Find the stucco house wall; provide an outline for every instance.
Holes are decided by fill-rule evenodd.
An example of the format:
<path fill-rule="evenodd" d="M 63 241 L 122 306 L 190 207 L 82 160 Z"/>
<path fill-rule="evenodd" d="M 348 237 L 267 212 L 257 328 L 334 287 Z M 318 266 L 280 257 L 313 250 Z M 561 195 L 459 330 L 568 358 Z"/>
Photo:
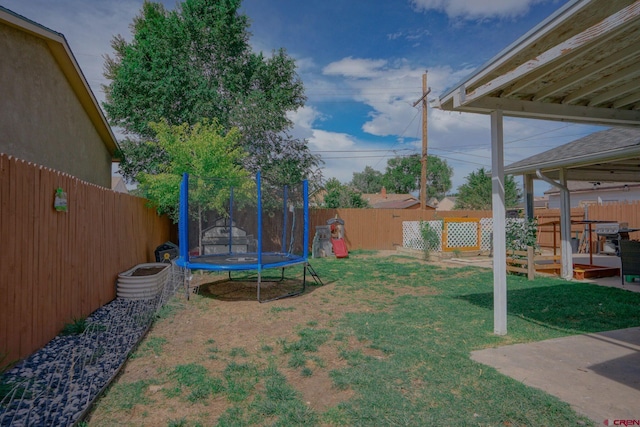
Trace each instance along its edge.
<path fill-rule="evenodd" d="M 107 188 L 111 187 L 111 166 L 116 142 L 101 113 L 62 35 L 1 9 L 0 20 L 0 152 L 57 170 Z"/>

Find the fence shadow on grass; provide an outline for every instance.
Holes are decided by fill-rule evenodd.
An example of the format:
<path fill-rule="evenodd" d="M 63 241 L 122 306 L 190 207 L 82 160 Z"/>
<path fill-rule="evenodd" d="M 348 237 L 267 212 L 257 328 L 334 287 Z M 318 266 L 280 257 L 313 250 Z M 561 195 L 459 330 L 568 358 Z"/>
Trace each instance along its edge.
<path fill-rule="evenodd" d="M 620 289 L 603 287 L 586 283 L 568 283 L 564 284 L 532 287 L 520 289 L 511 289 L 507 291 L 507 314 L 551 328 L 579 333 L 589 333 L 640 326 L 640 294 Z M 457 298 L 486 309 L 493 310 L 493 292 L 462 295 Z"/>

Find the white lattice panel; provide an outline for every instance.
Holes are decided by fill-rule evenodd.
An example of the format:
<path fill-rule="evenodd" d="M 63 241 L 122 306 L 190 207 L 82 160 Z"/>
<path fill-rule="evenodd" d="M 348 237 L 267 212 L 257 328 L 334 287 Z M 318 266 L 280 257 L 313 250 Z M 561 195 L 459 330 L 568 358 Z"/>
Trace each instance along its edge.
<path fill-rule="evenodd" d="M 403 247 L 413 249 L 424 250 L 425 244 L 420 231 L 420 221 L 403 221 Z M 437 247 L 429 248 L 433 251 L 441 251 L 442 227 L 442 221 L 427 221 L 432 230 L 437 231 L 439 238 Z"/>
<path fill-rule="evenodd" d="M 475 219 L 462 220 L 458 219 L 447 218 L 444 222 L 444 233 L 446 241 L 444 243 L 444 250 L 468 249 L 479 249 L 478 241 L 479 225 L 479 220 Z"/>
<path fill-rule="evenodd" d="M 486 251 L 491 250 L 492 246 L 493 218 L 480 218 L 481 234 L 481 250 Z"/>
<path fill-rule="evenodd" d="M 424 243 L 420 231 L 420 221 L 405 221 L 403 224 L 403 247 L 420 250 L 424 250 Z M 467 225 L 459 228 L 450 228 L 448 233 L 455 233 L 451 238 L 450 244 L 459 244 L 466 245 L 470 243 L 476 244 L 477 240 L 477 236 L 476 231 L 470 232 Z M 481 239 L 480 244 L 480 250 L 485 251 L 491 250 L 492 244 L 493 218 L 480 218 Z M 429 221 L 430 226 L 437 231 L 440 237 L 442 236 L 442 221 Z M 433 248 L 434 251 L 442 251 L 441 243 L 438 248 Z M 475 221 L 472 226 L 477 227 Z M 463 234 L 459 237 L 457 234 Z M 465 232 L 467 236 L 464 237 Z"/>

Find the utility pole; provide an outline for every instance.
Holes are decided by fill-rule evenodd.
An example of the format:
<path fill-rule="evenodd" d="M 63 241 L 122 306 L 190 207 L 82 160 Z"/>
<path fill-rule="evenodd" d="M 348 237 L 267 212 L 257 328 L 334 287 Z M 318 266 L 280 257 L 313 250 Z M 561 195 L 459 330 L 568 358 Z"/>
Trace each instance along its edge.
<path fill-rule="evenodd" d="M 428 142 L 427 119 L 427 97 L 431 90 L 431 89 L 427 87 L 427 72 L 426 70 L 422 77 L 422 86 L 423 94 L 421 98 L 413 104 L 413 107 L 417 106 L 422 100 L 422 145 L 421 168 L 420 202 L 421 209 L 426 211 L 426 203 L 427 193 L 426 189 L 427 177 L 427 148 Z"/>

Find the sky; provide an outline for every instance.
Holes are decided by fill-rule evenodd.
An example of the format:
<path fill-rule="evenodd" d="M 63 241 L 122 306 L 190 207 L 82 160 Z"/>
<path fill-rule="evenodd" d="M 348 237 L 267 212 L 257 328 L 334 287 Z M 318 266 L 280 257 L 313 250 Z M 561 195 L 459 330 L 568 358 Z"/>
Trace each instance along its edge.
<path fill-rule="evenodd" d="M 274 50 L 282 48 L 296 61 L 298 73 L 303 82 L 307 99 L 305 106 L 290 115 L 294 124 L 293 135 L 307 140 L 311 151 L 321 156 L 324 179 L 335 178 L 346 184 L 367 166 L 384 173 L 389 158 L 420 153 L 422 144 L 422 104 L 412 105 L 422 97 L 422 75 L 426 72 L 431 99 L 443 94 L 570 0 L 243 0 L 240 12 L 249 16 L 252 48 L 269 56 Z M 130 24 L 141 9 L 144 0 L 0 0 L 0 5 L 64 35 L 98 101 L 104 101 L 102 86 L 109 83 L 103 76 L 104 56 L 114 54 L 109 44 L 117 33 L 131 41 Z M 490 117 L 483 115 L 440 111 L 428 107 L 427 156 L 438 156 L 453 168 L 451 194 L 455 192 L 469 174 L 481 168 L 491 170 Z M 504 129 L 506 165 L 587 135 L 602 128 L 592 126 L 535 120 L 505 118 Z M 549 186 L 536 180 L 535 195 L 541 195 Z M 179 3 L 174 0 L 158 0 L 171 10 Z"/>

